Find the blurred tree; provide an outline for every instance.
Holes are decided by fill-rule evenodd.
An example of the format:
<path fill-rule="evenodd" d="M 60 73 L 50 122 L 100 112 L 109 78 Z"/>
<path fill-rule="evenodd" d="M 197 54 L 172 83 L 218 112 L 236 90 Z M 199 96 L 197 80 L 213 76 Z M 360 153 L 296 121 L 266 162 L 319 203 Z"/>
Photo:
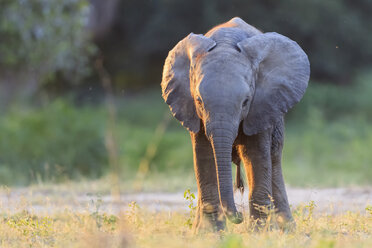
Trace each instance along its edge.
<path fill-rule="evenodd" d="M 226 21 L 235 16 L 239 16 L 249 23 L 266 32 L 273 31 L 283 34 L 295 40 L 302 46 L 309 56 L 312 68 L 312 79 L 330 81 L 337 83 L 350 83 L 357 71 L 372 66 L 372 4 L 372 0 L 341 0 L 337 1 L 311 0 L 298 1 L 294 0 L 233 0 L 229 1 L 215 0 L 135 0 L 66 0 L 62 1 L 54 0 L 0 0 L 0 97 L 1 107 L 15 99 L 27 98 L 39 90 L 41 85 L 51 81 L 56 82 L 56 75 L 60 84 L 56 85 L 57 90 L 67 88 L 75 82 L 79 82 L 89 73 L 91 56 L 96 50 L 96 44 L 102 52 L 105 66 L 112 77 L 116 90 L 120 92 L 124 88 L 141 89 L 150 85 L 156 85 L 160 82 L 163 63 L 168 51 L 180 40 L 191 32 L 204 33 L 213 26 Z M 98 78 L 93 76 L 87 80 L 100 84 Z M 88 30 L 93 32 L 95 45 L 91 42 Z"/>
<path fill-rule="evenodd" d="M 95 47 L 90 43 L 86 28 L 89 15 L 89 3 L 85 0 L 35 0 L 31 1 L 23 0 L 0 0 L 0 94 L 2 106 L 13 101 L 30 97 L 39 89 L 41 84 L 51 79 L 59 72 L 69 81 L 76 81 L 90 71 L 88 65 L 90 55 L 95 51 Z"/>
<path fill-rule="evenodd" d="M 336 83 L 350 83 L 356 71 L 363 68 L 372 66 L 372 14 L 372 0 L 342 0 L 338 1 L 308 0 L 297 1 L 293 0 L 233 0 L 229 1 L 215 0 L 191 0 L 187 1 L 177 0 L 124 0 L 115 2 L 115 17 L 106 28 L 106 36 L 98 35 L 96 41 L 106 58 L 106 66 L 111 73 L 118 88 L 124 87 L 141 88 L 148 84 L 159 84 L 163 63 L 168 51 L 181 39 L 191 32 L 204 33 L 213 26 L 226 21 L 235 16 L 239 16 L 249 23 L 266 32 L 273 31 L 284 34 L 295 40 L 302 46 L 309 56 L 311 62 L 313 79 L 332 81 Z M 101 8 L 97 11 L 105 11 L 105 8 Z"/>

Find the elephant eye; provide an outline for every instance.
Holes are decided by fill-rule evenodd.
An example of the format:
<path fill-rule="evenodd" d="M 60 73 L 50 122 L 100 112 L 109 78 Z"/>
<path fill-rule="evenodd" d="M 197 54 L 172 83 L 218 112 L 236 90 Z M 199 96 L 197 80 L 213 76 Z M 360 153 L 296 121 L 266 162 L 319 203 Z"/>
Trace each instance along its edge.
<path fill-rule="evenodd" d="M 243 107 L 246 107 L 249 101 L 248 97 L 247 99 L 244 100 L 242 104 Z"/>

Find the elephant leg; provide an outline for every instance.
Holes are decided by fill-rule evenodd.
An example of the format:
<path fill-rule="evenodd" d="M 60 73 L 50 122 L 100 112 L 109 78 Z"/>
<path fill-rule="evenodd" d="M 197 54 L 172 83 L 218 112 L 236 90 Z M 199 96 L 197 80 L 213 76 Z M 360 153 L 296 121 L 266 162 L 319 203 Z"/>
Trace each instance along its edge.
<path fill-rule="evenodd" d="M 197 232 L 202 229 L 209 229 L 211 228 L 216 231 L 223 230 L 225 227 L 225 218 L 222 212 L 220 205 L 219 195 L 217 181 L 215 164 L 213 151 L 209 141 L 205 135 L 204 130 L 202 130 L 195 134 L 191 132 L 191 137 L 192 141 L 194 158 L 194 167 L 198 190 L 198 204 L 197 211 L 193 227 L 194 231 Z"/>
<path fill-rule="evenodd" d="M 272 160 L 272 191 L 273 195 L 274 203 L 278 216 L 277 220 L 279 226 L 285 228 L 291 226 L 293 222 L 293 220 L 289 206 L 285 185 L 284 180 L 282 173 L 282 167 L 281 162 L 282 156 L 282 152 L 284 140 L 284 123 L 282 119 L 274 128 L 272 138 L 271 156 Z"/>
<path fill-rule="evenodd" d="M 238 146 L 239 150 L 239 154 L 243 161 L 246 171 L 247 179 L 249 186 L 249 199 L 250 215 L 257 221 L 264 223 L 268 215 L 268 211 L 272 208 L 272 168 L 270 148 L 271 148 L 271 136 L 269 131 L 251 136 L 242 135 L 240 145 Z"/>

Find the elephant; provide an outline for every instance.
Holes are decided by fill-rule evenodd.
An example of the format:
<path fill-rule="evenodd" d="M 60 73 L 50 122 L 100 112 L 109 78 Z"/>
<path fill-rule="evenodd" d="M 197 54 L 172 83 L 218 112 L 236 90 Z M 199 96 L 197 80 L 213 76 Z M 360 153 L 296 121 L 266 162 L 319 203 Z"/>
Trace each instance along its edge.
<path fill-rule="evenodd" d="M 232 175 L 232 162 L 237 165 L 238 185 L 240 180 L 240 163 L 243 162 L 246 172 L 249 191 L 250 218 L 259 221 L 265 221 L 268 215 L 260 206 L 274 210 L 283 223 L 293 223 L 282 173 L 281 158 L 284 139 L 284 114 L 301 100 L 307 87 L 310 74 L 310 65 L 307 55 L 296 42 L 275 32 L 264 33 L 237 17 L 213 28 L 204 35 L 191 33 L 177 44 L 169 53 L 165 61 L 161 85 L 163 98 L 168 105 L 173 115 L 190 133 L 192 143 L 194 167 L 198 190 L 198 208 L 193 227 L 196 231 L 208 226 L 218 231 L 226 228 L 226 219 L 238 225 L 245 217 L 237 210 L 234 200 L 234 189 Z"/>

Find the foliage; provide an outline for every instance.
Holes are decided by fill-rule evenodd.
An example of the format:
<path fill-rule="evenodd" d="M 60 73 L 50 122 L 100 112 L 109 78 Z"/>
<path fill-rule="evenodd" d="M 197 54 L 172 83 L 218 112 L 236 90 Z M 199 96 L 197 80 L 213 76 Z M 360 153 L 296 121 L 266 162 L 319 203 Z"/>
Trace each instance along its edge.
<path fill-rule="evenodd" d="M 62 1 L 54 0 L 37 0 L 33 1 L 17 0 L 1 0 L 0 5 L 0 64 L 1 68 L 0 73 L 0 82 L 4 88 L 0 90 L 10 93 L 15 86 L 11 84 L 26 85 L 16 89 L 26 94 L 33 94 L 38 88 L 40 84 L 49 80 L 58 73 L 62 75 L 69 81 L 76 82 L 89 73 L 89 57 L 95 52 L 95 48 L 89 39 L 86 27 L 88 19 L 89 9 L 89 3 L 85 0 L 66 0 Z"/>
<path fill-rule="evenodd" d="M 154 1 L 140 0 L 138 1 L 121 1 L 117 3 L 116 19 L 108 33 L 98 44 L 107 58 L 107 64 L 119 88 L 124 87 L 138 88 L 146 84 L 158 84 L 161 79 L 161 69 L 168 51 L 179 41 L 191 32 L 198 33 L 204 33 L 213 26 L 225 22 L 235 16 L 239 16 L 249 23 L 266 32 L 277 32 L 287 36 L 299 43 L 309 56 L 312 70 L 312 78 L 316 80 L 327 80 L 335 84 L 344 83 L 351 83 L 356 71 L 366 67 L 371 67 L 372 47 L 372 16 L 368 13 L 372 12 L 372 2 L 368 0 L 342 0 L 338 1 L 304 0 L 300 1 L 292 0 L 252 0 L 248 1 L 238 0 L 227 1 L 199 0 L 182 1 L 178 0 L 172 1 L 164 0 Z"/>
<path fill-rule="evenodd" d="M 287 115 L 283 162 L 283 168 L 287 184 L 298 186 L 316 186 L 368 185 L 372 176 L 370 168 L 372 140 L 372 131 L 370 127 L 372 120 L 372 98 L 369 97 L 371 76 L 365 75 L 352 87 L 345 87 L 310 83 L 309 88 L 303 100 Z M 33 182 L 61 181 L 83 177 L 94 178 L 105 175 L 109 170 L 104 139 L 106 129 L 107 111 L 102 105 L 76 106 L 66 99 L 60 99 L 37 107 L 19 108 L 15 107 L 3 115 L 0 121 L 0 180 L 6 184 L 26 184 Z M 154 139 L 158 140 L 155 154 L 148 159 L 149 171 L 143 179 L 144 190 L 180 190 L 188 187 L 195 189 L 191 143 L 187 132 L 173 117 L 168 125 L 166 131 L 161 137 L 157 137 L 158 126 L 164 124 L 164 113 L 170 114 L 168 107 L 164 104 L 158 92 L 153 90 L 139 94 L 126 95 L 116 101 L 118 118 L 115 133 L 118 144 L 119 163 L 122 173 L 120 177 L 125 183 L 125 190 L 133 189 L 132 184 L 138 171 L 140 162 L 146 154 L 149 145 Z M 352 99 L 351 95 L 359 96 Z"/>
<path fill-rule="evenodd" d="M 293 214 L 302 224 L 307 225 L 311 224 L 312 220 L 313 222 L 314 215 L 314 211 L 316 207 L 316 205 L 314 201 L 310 201 L 307 205 L 301 205 L 294 210 Z"/>
<path fill-rule="evenodd" d="M 293 110 L 288 117 L 286 129 L 286 138 L 284 148 L 284 173 L 289 182 L 298 181 L 302 186 L 309 185 L 316 185 L 323 181 L 330 185 L 342 185 L 346 182 L 352 184 L 369 183 L 368 177 L 372 177 L 370 166 L 371 159 L 369 150 L 372 145 L 372 130 L 370 129 L 372 113 L 370 93 L 370 82 L 372 78 L 371 74 L 366 74 L 356 81 L 354 87 L 344 87 L 328 85 L 311 84 L 304 98 Z"/>
<path fill-rule="evenodd" d="M 195 216 L 195 212 L 197 208 L 198 207 L 194 205 L 195 196 L 194 193 L 191 193 L 190 189 L 188 189 L 184 191 L 184 199 L 187 201 L 189 210 L 189 217 L 185 223 L 185 224 L 191 228 L 192 226 L 193 220 Z"/>
<path fill-rule="evenodd" d="M 360 73 L 356 79 L 352 86 L 335 86 L 330 83 L 319 84 L 319 83 L 310 82 L 309 87 L 300 103 L 293 109 L 289 116 L 289 120 L 300 121 L 300 120 L 307 121 L 310 115 L 315 114 L 314 112 L 318 112 L 319 115 L 317 119 L 321 118 L 326 122 L 344 122 L 348 120 L 356 120 L 354 119 L 372 121 L 372 102 L 370 97 L 372 90 L 372 73 L 366 73 Z"/>
<path fill-rule="evenodd" d="M 104 172 L 104 165 L 107 163 L 105 147 L 103 141 L 103 120 L 105 115 L 98 116 L 99 110 L 87 107 L 83 107 L 76 109 L 69 103 L 62 101 L 56 101 L 39 108 L 15 108 L 8 112 L 0 121 L 0 178 L 1 182 L 6 184 L 13 183 L 22 184 L 39 181 L 39 182 L 51 180 L 56 181 L 64 180 L 67 178 L 78 178 L 83 175 L 85 176 L 96 177 L 100 175 Z"/>
<path fill-rule="evenodd" d="M 88 42 L 87 37 L 82 34 L 87 23 L 88 13 L 88 2 L 84 0 L 69 0 L 65 1 L 47 0 L 28 1 L 20 0 L 6 0 L 1 2 L 0 13 L 0 34 L 2 41 L 0 48 L 0 65 L 10 67 L 32 67 L 32 69 L 37 69 L 42 68 L 43 73 L 53 74 L 55 71 L 60 70 L 67 73 L 84 71 L 87 61 L 87 57 L 81 55 L 90 53 L 93 48 Z"/>
<path fill-rule="evenodd" d="M 9 226 L 9 228 L 14 230 L 22 236 L 29 239 L 29 243 L 30 247 L 31 247 L 37 243 L 41 243 L 45 245 L 53 245 L 53 239 L 51 236 L 51 230 L 53 222 L 53 219 L 47 216 L 46 217 L 42 217 L 34 215 L 31 215 L 25 211 L 24 211 L 17 214 L 13 215 L 4 222 Z"/>
<path fill-rule="evenodd" d="M 366 208 L 366 210 L 371 216 L 372 214 L 372 205 L 368 205 Z"/>
<path fill-rule="evenodd" d="M 110 230 L 114 230 L 116 227 L 117 221 L 117 217 L 114 215 L 110 215 L 102 211 L 101 210 L 101 206 L 103 202 L 103 201 L 100 195 L 98 195 L 96 200 L 92 199 L 91 198 L 91 202 L 95 209 L 90 215 L 95 221 L 96 225 L 97 228 L 100 229 L 104 226 Z"/>

